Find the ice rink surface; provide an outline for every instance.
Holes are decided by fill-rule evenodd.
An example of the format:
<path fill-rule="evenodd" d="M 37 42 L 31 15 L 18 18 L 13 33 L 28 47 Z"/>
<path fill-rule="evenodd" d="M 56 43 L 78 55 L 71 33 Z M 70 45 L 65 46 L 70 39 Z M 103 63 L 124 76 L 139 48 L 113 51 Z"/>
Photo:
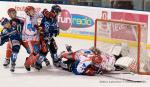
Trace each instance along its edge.
<path fill-rule="evenodd" d="M 24 48 L 22 47 L 18 56 L 17 64 L 16 67 L 16 71 L 13 73 L 12 74 L 9 70 L 9 68 L 5 68 L 2 66 L 4 57 L 5 57 L 6 45 L 4 45 L 0 47 L 0 87 L 150 87 L 150 76 L 142 76 L 136 75 L 137 80 L 142 78 L 145 82 L 137 83 L 130 82 L 122 80 L 112 78 L 103 76 L 102 75 L 96 76 L 77 76 L 69 72 L 65 71 L 64 71 L 61 69 L 57 69 L 52 66 L 50 67 L 45 67 L 45 64 L 43 70 L 39 71 L 38 71 L 34 69 L 33 68 L 31 72 L 27 72 L 24 67 L 24 62 L 26 57 L 28 56 Z M 72 45 L 73 49 L 72 47 L 73 50 L 77 50 L 81 48 L 85 48 L 85 49 L 90 47 L 93 46 L 93 41 L 87 40 L 81 40 L 77 39 L 67 38 L 58 37 L 56 39 L 59 49 L 58 48 L 58 53 L 59 53 L 64 50 L 65 50 L 65 44 L 69 44 Z M 128 77 L 130 75 L 121 75 L 117 74 L 116 76 L 118 76 L 122 78 L 124 77 Z M 48 55 L 47 58 L 50 59 L 50 55 Z M 135 78 L 135 76 L 132 77 Z"/>

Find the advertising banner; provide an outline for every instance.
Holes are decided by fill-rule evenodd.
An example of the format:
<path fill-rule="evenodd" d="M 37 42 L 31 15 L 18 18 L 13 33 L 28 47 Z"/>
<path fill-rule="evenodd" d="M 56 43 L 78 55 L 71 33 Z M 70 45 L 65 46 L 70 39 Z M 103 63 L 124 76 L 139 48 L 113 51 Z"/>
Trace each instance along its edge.
<path fill-rule="evenodd" d="M 58 24 L 61 30 L 61 34 L 65 35 L 68 37 L 72 37 L 86 39 L 84 38 L 89 39 L 89 38 L 83 36 L 89 36 L 93 38 L 94 36 L 95 27 L 95 23 L 94 23 L 96 19 L 109 19 L 125 21 L 136 22 L 141 23 L 142 27 L 142 38 L 144 38 L 144 40 L 142 41 L 150 43 L 150 37 L 148 33 L 150 33 L 149 22 L 150 18 L 149 17 L 150 13 L 148 12 L 139 11 L 129 10 L 113 9 L 109 8 L 93 7 L 82 6 L 66 5 L 60 5 L 62 9 L 62 11 L 58 18 Z M 24 10 L 26 6 L 31 6 L 35 7 L 36 11 L 39 12 L 46 8 L 46 9 L 51 10 L 51 6 L 54 4 L 50 4 L 32 3 L 12 2 L 6 2 L 0 1 L 0 5 L 1 11 L 4 13 L 0 14 L 0 18 L 5 17 L 9 18 L 7 14 L 7 10 L 10 8 L 15 8 L 17 11 L 17 15 L 21 17 L 25 17 L 25 13 Z M 135 30 L 131 29 L 130 30 L 124 29 L 117 30 L 115 25 L 115 29 L 108 30 L 106 29 L 100 29 L 101 32 L 105 32 L 105 35 L 111 37 L 111 38 L 135 41 L 137 36 L 135 36 L 137 32 Z M 39 22 L 40 24 L 40 20 L 39 18 Z M 127 36 L 129 37 L 124 37 Z M 121 37 L 118 37 L 119 36 Z"/>

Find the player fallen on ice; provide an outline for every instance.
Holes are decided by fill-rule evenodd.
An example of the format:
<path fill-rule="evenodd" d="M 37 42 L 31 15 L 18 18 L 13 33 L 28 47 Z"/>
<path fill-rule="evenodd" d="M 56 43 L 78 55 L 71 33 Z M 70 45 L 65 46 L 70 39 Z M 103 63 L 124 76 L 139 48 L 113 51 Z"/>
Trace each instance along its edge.
<path fill-rule="evenodd" d="M 7 11 L 8 14 L 10 18 L 11 18 L 10 23 L 12 26 L 17 28 L 21 30 L 19 30 L 20 33 L 20 37 L 21 35 L 21 33 L 23 28 L 24 22 L 23 23 L 23 18 L 17 16 L 17 11 L 13 8 L 9 8 Z M 10 60 L 12 52 L 12 46 L 10 41 L 9 40 L 7 44 L 6 55 L 5 60 L 3 66 L 8 66 L 10 64 Z"/>
<path fill-rule="evenodd" d="M 44 52 L 44 55 L 46 51 L 47 52 L 46 44 L 45 43 L 40 36 L 40 32 L 38 30 L 39 26 L 38 28 L 38 19 L 43 16 L 43 15 L 35 11 L 35 8 L 31 6 L 27 6 L 25 9 L 26 16 L 25 21 L 26 21 L 24 27 L 25 25 L 25 27 L 22 32 L 22 44 L 26 49 L 29 54 L 29 57 L 27 57 L 25 63 L 25 67 L 27 71 L 30 71 L 31 66 L 35 64 L 38 59 L 44 59 L 46 56 L 43 55 Z"/>
<path fill-rule="evenodd" d="M 57 54 L 57 50 L 58 48 L 54 39 L 54 37 L 56 37 L 59 33 L 59 28 L 57 22 L 57 18 L 59 14 L 61 11 L 61 7 L 57 5 L 53 5 L 51 9 L 51 11 L 49 11 L 46 9 L 43 10 L 43 14 L 44 16 L 41 22 L 41 26 L 43 30 L 42 29 L 43 33 L 42 35 L 44 38 L 44 40 L 51 55 L 51 56 L 54 66 L 57 66 L 58 57 Z M 41 59 L 37 61 L 36 65 L 40 67 L 36 67 L 38 68 L 40 68 L 38 69 L 42 68 L 42 64 L 43 60 Z M 48 53 L 44 54 L 47 55 L 47 54 Z"/>
<path fill-rule="evenodd" d="M 133 58 L 129 57 L 129 49 L 127 45 L 123 44 L 121 45 L 116 45 L 110 49 L 112 51 L 108 53 L 105 53 L 96 48 L 93 47 L 89 49 L 82 49 L 74 52 L 71 50 L 71 46 L 66 46 L 67 51 L 63 51 L 59 56 L 60 61 L 59 62 L 60 66 L 64 69 L 73 72 L 74 74 L 81 75 L 94 75 L 101 72 L 102 73 L 110 73 L 112 71 L 119 71 L 123 70 L 129 72 L 137 72 L 137 66 L 136 62 Z"/>
<path fill-rule="evenodd" d="M 1 35 L 2 39 L 4 35 L 5 38 L 7 35 L 8 39 L 4 39 L 4 41 L 0 41 L 3 43 L 7 41 L 10 41 L 12 47 L 11 51 L 12 49 L 11 58 L 11 66 L 10 71 L 13 72 L 15 71 L 15 68 L 17 56 L 20 49 L 20 30 L 19 32 L 20 29 L 18 27 L 12 26 L 10 21 L 6 18 L 4 18 L 3 20 L 2 18 L 1 25 L 3 26 L 3 30 L 1 31 Z"/>
<path fill-rule="evenodd" d="M 67 51 L 63 51 L 60 55 L 59 57 L 60 59 L 60 66 L 64 69 L 74 73 L 74 74 L 79 75 L 89 75 L 91 76 L 97 74 L 101 72 L 105 72 L 108 71 L 106 72 L 114 71 L 115 69 L 114 65 L 116 60 L 115 57 L 107 54 L 102 54 L 100 50 L 96 48 L 93 47 L 89 49 L 84 49 L 78 50 L 74 52 L 72 52 L 71 47 L 72 46 L 67 46 Z"/>

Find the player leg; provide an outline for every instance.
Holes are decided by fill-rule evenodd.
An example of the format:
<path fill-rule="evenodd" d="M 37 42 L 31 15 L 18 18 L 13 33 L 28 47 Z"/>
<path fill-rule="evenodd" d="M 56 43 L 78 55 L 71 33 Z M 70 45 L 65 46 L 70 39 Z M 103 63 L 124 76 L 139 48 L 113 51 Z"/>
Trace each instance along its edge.
<path fill-rule="evenodd" d="M 35 68 L 39 70 L 42 69 L 42 62 L 44 61 L 46 64 L 46 66 L 49 66 L 50 64 L 49 60 L 46 58 L 46 56 L 48 52 L 48 50 L 45 42 L 42 37 L 41 39 L 40 37 L 40 44 L 39 44 L 41 48 L 40 51 L 40 56 L 36 63 L 35 64 Z"/>
<path fill-rule="evenodd" d="M 29 41 L 31 42 L 23 42 L 24 45 L 26 49 L 29 54 L 29 57 L 26 58 L 25 64 L 24 64 L 27 71 L 31 71 L 30 70 L 31 65 L 35 64 L 39 57 L 39 50 L 40 52 L 38 42 L 33 42 Z"/>
<path fill-rule="evenodd" d="M 10 71 L 13 72 L 15 71 L 15 68 L 17 56 L 19 52 L 20 48 L 20 42 L 16 40 L 14 40 L 10 41 L 12 42 L 12 48 L 11 61 L 11 67 Z"/>
<path fill-rule="evenodd" d="M 59 63 L 61 68 L 65 70 L 71 71 L 71 67 L 74 62 L 75 62 L 75 57 L 74 59 L 75 55 L 75 52 L 67 52 L 63 51 L 62 53 L 61 51 L 61 55 L 60 53 L 59 58 L 60 62 Z"/>
<path fill-rule="evenodd" d="M 42 69 L 42 63 L 46 59 L 47 59 L 46 56 L 48 52 L 46 48 L 45 51 L 44 50 L 41 50 L 39 58 L 37 60 L 35 64 L 35 67 L 38 70 Z M 42 49 L 45 48 L 43 47 Z M 48 61 L 48 62 L 50 62 Z M 50 63 L 49 63 L 50 64 Z M 48 65 L 47 65 L 48 66 Z"/>
<path fill-rule="evenodd" d="M 4 44 L 5 42 L 9 41 L 9 36 L 0 36 L 0 46 Z M 11 53 L 7 53 L 6 56 L 7 58 L 5 58 L 5 61 L 3 65 L 5 66 L 9 65 L 10 61 L 9 59 L 11 55 Z M 8 49 L 11 50 L 11 45 L 7 44 L 7 49 L 8 50 Z M 7 52 L 9 51 L 7 51 L 5 51 Z M 8 60 L 6 59 L 8 58 Z M 10 55 L 7 55 L 8 54 Z"/>
<path fill-rule="evenodd" d="M 46 66 L 49 66 L 50 65 L 50 61 L 46 58 L 48 51 L 46 44 L 42 36 L 40 37 L 41 47 L 41 54 L 45 56 L 44 60 L 43 61 L 45 62 Z"/>
<path fill-rule="evenodd" d="M 10 60 L 12 52 L 12 46 L 10 40 L 7 44 L 6 52 L 6 56 L 3 66 L 8 66 L 10 64 Z"/>
<path fill-rule="evenodd" d="M 49 50 L 51 54 L 51 56 L 54 66 L 57 66 L 59 59 L 57 54 L 57 50 L 58 48 L 54 39 L 52 38 L 50 42 L 51 42 L 50 45 L 48 45 Z"/>

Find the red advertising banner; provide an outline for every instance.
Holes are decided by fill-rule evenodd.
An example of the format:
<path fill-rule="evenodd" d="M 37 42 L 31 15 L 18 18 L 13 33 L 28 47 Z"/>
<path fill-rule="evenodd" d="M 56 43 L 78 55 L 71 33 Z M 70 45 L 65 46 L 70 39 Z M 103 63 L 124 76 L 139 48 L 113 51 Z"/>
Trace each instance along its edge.
<path fill-rule="evenodd" d="M 118 20 L 126 21 L 137 22 L 141 23 L 142 27 L 141 25 L 141 29 L 145 29 L 141 32 L 142 34 L 142 39 L 143 37 L 146 41 L 147 36 L 147 32 L 148 28 L 147 30 L 148 20 L 148 15 L 138 14 L 133 13 L 121 12 L 112 12 L 111 15 L 111 19 Z M 128 27 L 124 27 L 126 26 L 119 24 L 121 25 L 116 24 L 112 24 L 111 34 L 111 38 L 120 39 L 127 40 L 136 41 L 137 39 L 137 32 L 136 28 L 130 26 L 130 28 Z"/>

